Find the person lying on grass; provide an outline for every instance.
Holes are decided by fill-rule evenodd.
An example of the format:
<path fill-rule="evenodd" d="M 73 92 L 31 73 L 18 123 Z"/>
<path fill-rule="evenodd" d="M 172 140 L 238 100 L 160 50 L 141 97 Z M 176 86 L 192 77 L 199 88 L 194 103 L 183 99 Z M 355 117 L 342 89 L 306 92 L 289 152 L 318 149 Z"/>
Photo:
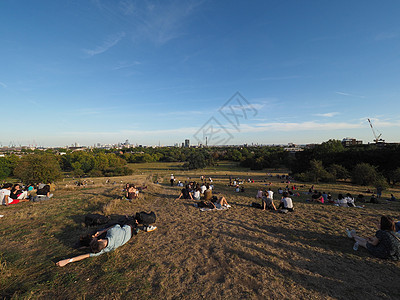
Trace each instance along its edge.
<path fill-rule="evenodd" d="M 230 207 L 231 207 L 224 196 L 222 196 L 219 198 L 215 197 L 212 201 L 201 201 L 197 204 L 199 208 L 203 207 L 207 207 L 211 209 L 220 208 L 224 206 L 229 208 Z"/>
<path fill-rule="evenodd" d="M 97 232 L 93 235 L 89 245 L 91 249 L 92 253 L 85 254 L 81 255 L 68 259 L 61 260 L 56 263 L 57 266 L 62 267 L 72 262 L 80 261 L 87 258 L 92 257 L 98 256 L 104 253 L 112 251 L 128 242 L 132 238 L 133 234 L 137 234 L 138 230 L 137 225 L 138 223 L 136 219 L 132 219 L 132 222 L 121 227 L 122 225 L 118 224 Z M 158 228 L 150 225 L 145 227 L 145 231 L 149 232 L 154 230 Z M 105 238 L 100 238 L 100 236 L 106 232 Z"/>
<path fill-rule="evenodd" d="M 356 241 L 355 250 L 358 246 L 359 245 L 367 249 L 369 253 L 378 258 L 386 259 L 399 260 L 400 258 L 400 235 L 395 232 L 395 223 L 390 217 L 386 216 L 382 216 L 380 222 L 381 223 L 377 223 L 378 230 L 374 237 L 363 238 L 357 235 L 355 230 L 345 229 L 348 236 Z"/>

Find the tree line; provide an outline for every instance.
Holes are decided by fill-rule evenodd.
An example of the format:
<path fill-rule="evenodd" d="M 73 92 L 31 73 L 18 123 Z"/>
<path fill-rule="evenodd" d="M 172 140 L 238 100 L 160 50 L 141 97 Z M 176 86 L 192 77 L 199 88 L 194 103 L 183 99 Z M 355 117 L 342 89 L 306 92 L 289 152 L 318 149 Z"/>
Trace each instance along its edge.
<path fill-rule="evenodd" d="M 183 162 L 182 169 L 198 169 L 214 165 L 221 161 L 236 161 L 240 166 L 256 170 L 261 170 L 267 168 L 288 168 L 295 179 L 307 182 L 335 182 L 339 180 L 350 180 L 356 184 L 367 185 L 383 186 L 400 182 L 400 145 L 387 145 L 383 148 L 376 145 L 362 145 L 350 147 L 344 147 L 339 140 L 330 140 L 311 148 L 307 148 L 300 152 L 291 153 L 278 146 L 254 146 L 190 148 L 169 147 L 147 148 L 143 147 L 105 150 L 101 149 L 74 152 L 66 150 L 64 155 L 56 155 L 55 150 L 48 150 L 44 152 L 37 152 L 26 153 L 20 157 L 16 155 L 9 155 L 0 158 L 0 180 L 12 176 L 16 177 L 28 183 L 36 177 L 44 178 L 40 181 L 53 181 L 60 177 L 62 172 L 71 172 L 75 177 L 88 176 L 92 177 L 109 176 L 120 176 L 132 174 L 132 170 L 128 167 L 127 163 L 166 162 Z"/>

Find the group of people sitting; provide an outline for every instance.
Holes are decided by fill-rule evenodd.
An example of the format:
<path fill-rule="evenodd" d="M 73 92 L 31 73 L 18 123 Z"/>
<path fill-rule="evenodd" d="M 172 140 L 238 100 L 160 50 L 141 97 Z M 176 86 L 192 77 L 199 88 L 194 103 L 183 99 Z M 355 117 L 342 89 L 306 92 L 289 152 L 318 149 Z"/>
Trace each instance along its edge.
<path fill-rule="evenodd" d="M 200 185 L 199 183 L 194 182 L 190 182 L 185 185 L 185 186 L 181 191 L 177 199 L 178 200 L 182 198 L 184 199 L 199 200 L 200 200 L 202 196 L 203 196 L 205 200 L 209 200 L 213 197 L 212 196 L 213 185 L 204 182 Z"/>
<path fill-rule="evenodd" d="M 223 196 L 213 196 L 213 186 L 208 183 L 204 183 L 200 184 L 195 182 L 190 182 L 182 189 L 177 199 L 175 200 L 184 199 L 189 199 L 199 201 L 197 204 L 198 207 L 207 207 L 212 209 L 219 208 L 223 206 L 230 207 L 225 197 Z"/>
<path fill-rule="evenodd" d="M 349 193 L 344 195 L 340 193 L 337 198 L 338 199 L 334 199 L 330 193 L 322 192 L 322 193 L 315 190 L 311 193 L 311 200 L 305 200 L 308 201 L 323 203 L 331 203 L 337 206 L 346 207 L 358 207 L 355 202 L 364 203 L 368 202 L 371 203 L 375 203 L 375 204 L 379 203 L 378 198 L 373 193 L 369 201 L 365 199 L 364 194 L 360 194 L 355 198 Z M 391 198 L 387 201 L 396 201 L 396 199 L 392 193 Z"/>
<path fill-rule="evenodd" d="M 293 202 L 291 198 L 289 197 L 289 193 L 287 192 L 283 192 L 280 202 L 277 208 L 276 206 L 275 206 L 273 198 L 274 192 L 273 192 L 270 187 L 269 189 L 264 191 L 261 189 L 259 189 L 255 198 L 261 200 L 261 206 L 262 210 L 266 210 L 267 209 L 276 211 L 277 210 L 281 209 L 282 212 L 292 212 L 294 211 Z"/>
<path fill-rule="evenodd" d="M 300 196 L 300 194 L 297 190 L 297 187 L 293 186 L 290 189 L 288 185 L 284 188 L 286 189 L 283 189 L 280 187 L 279 186 L 277 191 L 279 195 L 280 193 L 282 196 L 285 191 L 289 196 Z"/>
<path fill-rule="evenodd" d="M 147 188 L 147 186 L 138 187 L 134 184 L 128 183 L 127 182 L 123 190 L 124 194 L 123 198 L 129 200 L 130 202 L 133 200 L 138 198 L 140 192 Z"/>
<path fill-rule="evenodd" d="M 3 205 L 9 205 L 16 204 L 22 202 L 26 202 L 30 201 L 37 202 L 44 200 L 48 200 L 54 195 L 50 193 L 50 185 L 41 183 L 36 186 L 31 184 L 24 186 L 18 183 L 14 184 L 9 183 L 5 183 L 2 187 L 0 191 L 0 203 Z"/>

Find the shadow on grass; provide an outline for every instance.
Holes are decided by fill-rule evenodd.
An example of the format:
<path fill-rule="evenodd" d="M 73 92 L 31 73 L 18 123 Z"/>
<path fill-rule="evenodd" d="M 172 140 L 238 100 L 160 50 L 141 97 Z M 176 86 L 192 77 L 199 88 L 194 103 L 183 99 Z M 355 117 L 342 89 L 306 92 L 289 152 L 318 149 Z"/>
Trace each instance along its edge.
<path fill-rule="evenodd" d="M 270 225 L 260 225 L 248 226 L 241 223 L 228 221 L 223 223 L 243 229 L 233 236 L 240 241 L 241 249 L 237 249 L 226 247 L 225 251 L 258 266 L 271 268 L 284 275 L 286 279 L 294 281 L 297 285 L 301 285 L 306 289 L 311 289 L 317 292 L 334 297 L 345 294 L 350 298 L 359 298 L 361 294 L 373 297 L 390 298 L 387 294 L 399 296 L 400 290 L 394 291 L 392 282 L 386 279 L 399 272 L 399 267 L 396 263 L 371 257 L 365 249 L 360 249 L 356 253 L 352 248 L 353 242 L 344 235 L 340 236 L 323 233 L 310 230 L 300 230 Z M 275 259 L 285 260 L 290 266 L 285 268 L 280 264 L 274 263 Z M 220 231 L 221 235 L 232 238 L 232 233 L 228 231 Z M 300 254 L 302 258 L 291 257 L 291 253 Z M 381 275 L 371 277 L 372 273 Z M 260 255 L 253 255 L 254 251 Z M 355 287 L 349 290 L 349 286 Z M 268 247 L 261 247 L 260 244 Z M 361 290 L 357 290 L 357 285 Z M 244 249 L 252 249 L 247 251 Z"/>

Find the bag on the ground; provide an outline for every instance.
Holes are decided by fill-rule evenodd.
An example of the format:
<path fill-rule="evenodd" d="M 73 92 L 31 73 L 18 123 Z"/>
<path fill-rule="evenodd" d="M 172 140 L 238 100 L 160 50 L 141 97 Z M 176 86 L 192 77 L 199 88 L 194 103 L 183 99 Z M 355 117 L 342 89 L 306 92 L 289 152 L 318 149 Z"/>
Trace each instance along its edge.
<path fill-rule="evenodd" d="M 249 206 L 256 208 L 261 209 L 262 207 L 260 203 L 254 202 Z"/>
<path fill-rule="evenodd" d="M 85 224 L 87 227 L 92 226 L 96 226 L 106 224 L 110 221 L 110 218 L 111 217 L 98 214 L 89 214 L 85 216 Z"/>
<path fill-rule="evenodd" d="M 277 211 L 280 213 L 288 214 L 286 213 L 288 213 L 288 209 L 281 209 Z"/>
<path fill-rule="evenodd" d="M 154 212 L 153 211 L 149 213 L 144 212 L 140 212 L 136 213 L 135 218 L 138 222 L 139 224 L 148 225 L 155 223 L 156 219 L 156 216 Z"/>

